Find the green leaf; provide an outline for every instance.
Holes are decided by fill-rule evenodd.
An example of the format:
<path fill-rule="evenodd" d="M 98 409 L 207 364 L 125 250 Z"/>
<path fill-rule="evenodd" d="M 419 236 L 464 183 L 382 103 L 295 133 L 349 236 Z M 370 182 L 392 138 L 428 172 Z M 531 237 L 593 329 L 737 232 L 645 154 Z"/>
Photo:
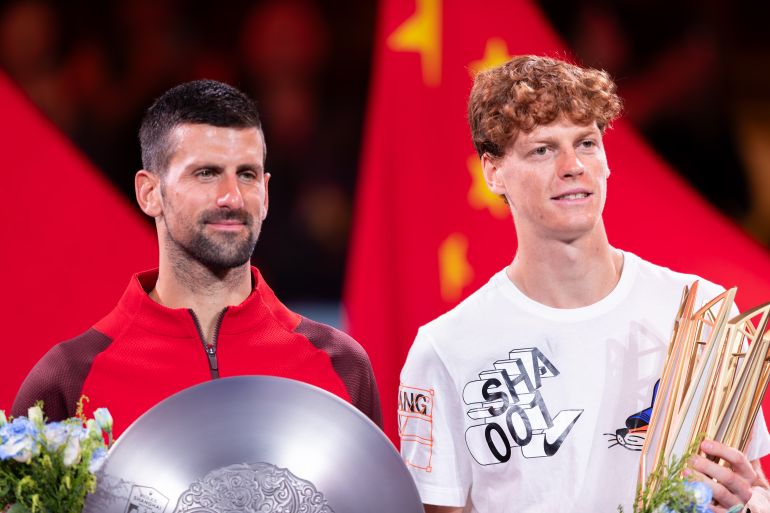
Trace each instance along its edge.
<path fill-rule="evenodd" d="M 633 511 L 636 513 L 653 513 L 664 505 L 673 511 L 689 512 L 695 510 L 692 496 L 684 487 L 685 480 L 682 474 L 690 457 L 698 452 L 700 444 L 705 436 L 699 435 L 683 455 L 679 457 L 672 456 L 668 464 L 661 458 L 653 472 L 648 476 L 647 481 L 648 486 L 643 490 L 638 486 Z"/>

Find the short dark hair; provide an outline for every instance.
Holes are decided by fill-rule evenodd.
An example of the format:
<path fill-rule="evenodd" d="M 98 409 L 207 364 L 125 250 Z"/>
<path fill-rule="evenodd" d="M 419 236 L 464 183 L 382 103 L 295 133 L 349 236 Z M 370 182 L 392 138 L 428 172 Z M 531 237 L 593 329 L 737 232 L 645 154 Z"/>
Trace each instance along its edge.
<path fill-rule="evenodd" d="M 173 151 L 168 140 L 170 133 L 180 124 L 204 124 L 218 127 L 237 128 L 258 128 L 261 132 L 261 123 L 255 102 L 242 92 L 234 87 L 214 80 L 196 80 L 176 86 L 167 91 L 150 106 L 143 119 L 139 133 L 143 168 L 160 174 L 166 170 Z"/>

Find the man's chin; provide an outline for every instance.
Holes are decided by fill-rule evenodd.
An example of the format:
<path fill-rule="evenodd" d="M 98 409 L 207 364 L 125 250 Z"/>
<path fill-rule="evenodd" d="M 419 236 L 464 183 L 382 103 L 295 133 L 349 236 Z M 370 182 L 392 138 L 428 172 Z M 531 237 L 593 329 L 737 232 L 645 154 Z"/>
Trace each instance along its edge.
<path fill-rule="evenodd" d="M 580 222 L 567 223 L 552 227 L 548 230 L 549 238 L 568 243 L 596 235 L 598 231 L 602 229 L 598 221 L 591 219 L 587 219 Z"/>
<path fill-rule="evenodd" d="M 240 267 L 249 263 L 256 244 L 259 233 L 251 231 L 246 235 L 242 232 L 224 233 L 210 233 L 205 230 L 200 230 L 186 237 L 173 237 L 169 231 L 168 242 L 181 251 L 172 251 L 171 254 L 176 253 L 177 257 L 183 260 L 194 261 L 210 270 L 219 274 L 230 269 Z M 184 266 L 184 262 L 177 263 Z"/>
<path fill-rule="evenodd" d="M 212 270 L 223 271 L 234 268 L 240 267 L 249 263 L 255 246 L 249 242 L 242 242 L 235 247 L 231 244 L 208 244 L 203 247 L 197 246 L 188 252 L 193 258 L 206 267 Z"/>
<path fill-rule="evenodd" d="M 241 255 L 234 256 L 229 258 L 218 254 L 217 257 L 211 258 L 207 255 L 205 256 L 199 255 L 196 259 L 199 263 L 217 274 L 246 265 L 250 264 L 250 259 L 251 255 L 245 258 Z"/>

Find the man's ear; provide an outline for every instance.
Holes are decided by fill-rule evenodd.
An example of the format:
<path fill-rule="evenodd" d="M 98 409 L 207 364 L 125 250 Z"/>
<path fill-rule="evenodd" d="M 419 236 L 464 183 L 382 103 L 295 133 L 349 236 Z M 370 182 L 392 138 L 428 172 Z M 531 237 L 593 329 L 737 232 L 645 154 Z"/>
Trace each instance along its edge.
<path fill-rule="evenodd" d="M 142 211 L 149 216 L 154 218 L 162 215 L 162 207 L 160 187 L 160 178 L 156 173 L 142 169 L 135 174 L 135 192 L 137 201 Z"/>
<path fill-rule="evenodd" d="M 264 221 L 266 217 L 268 212 L 269 200 L 269 193 L 268 186 L 269 180 L 271 176 L 270 173 L 264 172 L 263 176 L 264 198 L 262 216 L 262 221 Z"/>
<path fill-rule="evenodd" d="M 497 195 L 505 196 L 506 192 L 504 185 L 501 171 L 498 166 L 500 160 L 493 157 L 486 153 L 481 156 L 482 171 L 486 183 L 491 192 Z"/>

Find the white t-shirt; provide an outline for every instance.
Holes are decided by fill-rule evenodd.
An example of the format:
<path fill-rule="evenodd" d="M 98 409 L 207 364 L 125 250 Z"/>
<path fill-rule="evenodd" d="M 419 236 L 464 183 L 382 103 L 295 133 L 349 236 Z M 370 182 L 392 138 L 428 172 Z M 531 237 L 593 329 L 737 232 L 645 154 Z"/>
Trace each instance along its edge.
<path fill-rule="evenodd" d="M 654 386 L 660 375 L 684 287 L 700 280 L 697 307 L 725 290 L 715 284 L 648 263 L 626 251 L 620 281 L 608 296 L 588 307 L 558 310 L 535 302 L 520 292 L 502 271 L 458 306 L 420 329 L 402 371 L 399 398 L 399 425 L 402 455 L 413 476 L 424 503 L 451 506 L 469 505 L 470 512 L 497 513 L 615 511 L 620 503 L 630 513 L 636 485 L 639 459 Z M 770 437 L 761 414 L 748 453 L 750 461 L 770 453 Z"/>

